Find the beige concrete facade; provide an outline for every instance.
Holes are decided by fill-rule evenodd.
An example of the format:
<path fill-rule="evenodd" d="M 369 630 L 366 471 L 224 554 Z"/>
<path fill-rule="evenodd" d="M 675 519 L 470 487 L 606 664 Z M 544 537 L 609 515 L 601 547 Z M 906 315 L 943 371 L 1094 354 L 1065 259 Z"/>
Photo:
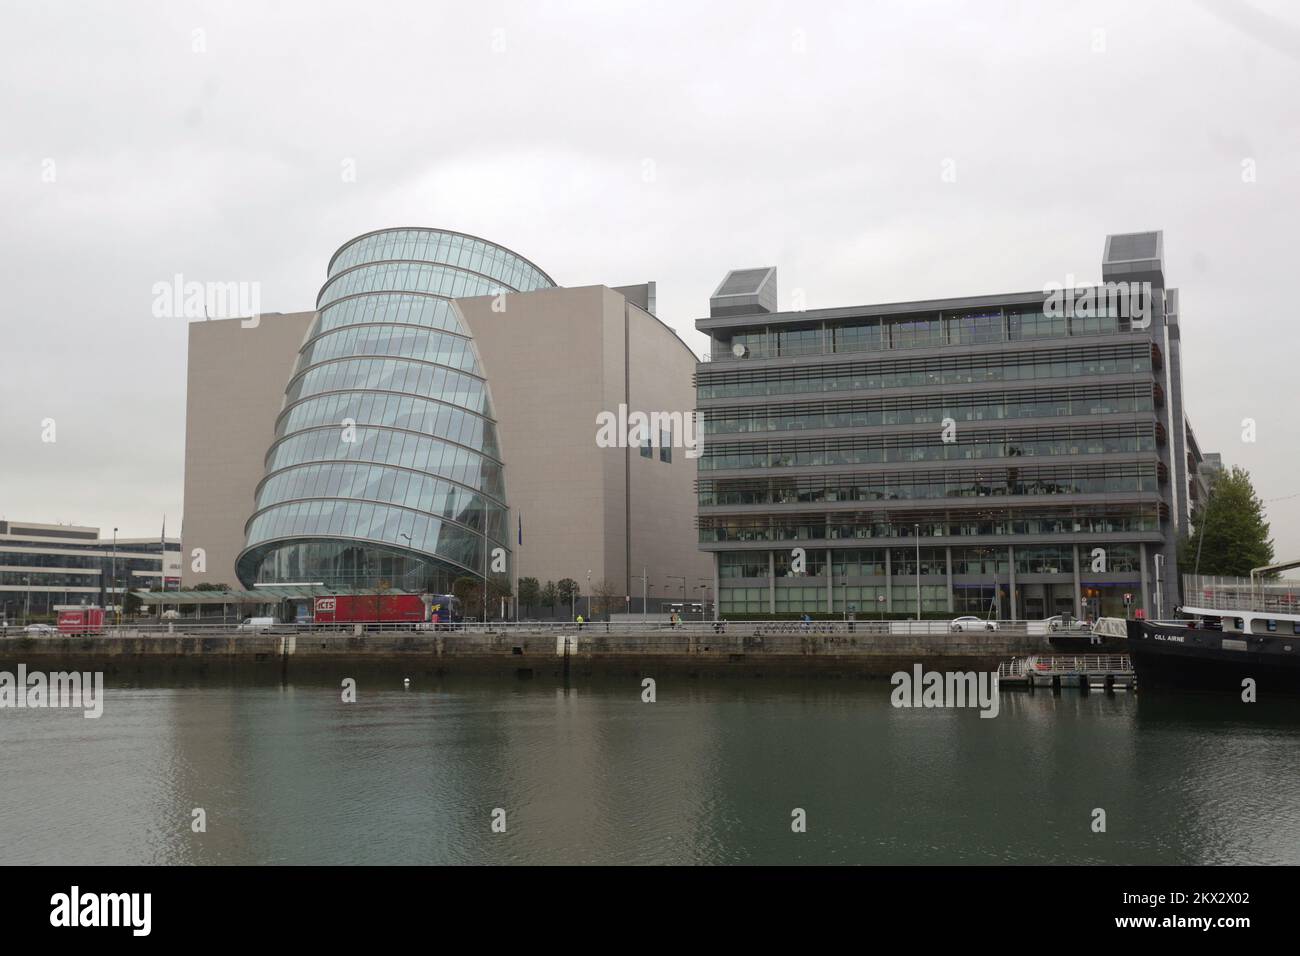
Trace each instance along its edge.
<path fill-rule="evenodd" d="M 223 583 L 239 586 L 234 571 L 235 559 L 244 546 L 244 526 L 254 508 L 254 489 L 264 475 L 264 458 L 273 440 L 275 420 L 283 404 L 285 386 L 292 373 L 298 353 L 316 312 L 262 314 L 256 326 L 244 327 L 240 318 L 194 322 L 189 325 L 184 496 L 182 587 L 191 587 L 200 583 Z M 192 571 L 194 548 L 205 550 L 206 571 Z"/>
<path fill-rule="evenodd" d="M 713 582 L 713 559 L 699 550 L 695 525 L 695 464 L 676 434 L 669 462 L 643 457 L 637 448 L 597 447 L 597 415 L 627 406 L 630 411 L 690 413 L 694 408 L 695 356 L 670 328 L 635 303 L 652 301 L 648 287 L 586 287 L 509 294 L 503 312 L 493 311 L 494 296 L 456 300 L 456 307 L 472 335 L 486 373 L 504 462 L 506 494 L 511 507 L 510 532 L 520 576 L 534 576 L 543 584 L 571 576 L 585 592 L 605 580 L 639 612 L 644 568 L 650 598 L 681 599 L 682 583 L 667 576 L 685 576 L 688 601 L 701 599 L 697 584 Z M 257 328 L 243 328 L 239 319 L 196 322 L 190 325 L 182 584 L 235 583 L 234 563 L 245 542 L 244 535 L 288 381 L 316 312 L 263 315 Z M 191 550 L 202 547 L 206 555 L 206 571 L 191 571 Z M 523 517 L 524 546 L 517 546 L 518 517 Z"/>
<path fill-rule="evenodd" d="M 656 448 L 648 459 L 637 448 L 597 446 L 598 415 L 620 410 L 690 414 L 695 402 L 693 375 L 697 358 L 669 327 L 610 287 L 592 286 L 512 294 L 500 300 L 487 296 L 455 301 L 473 337 L 488 378 L 501 449 L 513 532 L 523 518 L 523 547 L 515 544 L 518 575 L 537 577 L 542 584 L 571 576 L 586 594 L 588 570 L 593 586 L 605 580 L 639 612 L 644 568 L 651 598 L 681 598 L 681 581 L 668 581 L 668 575 L 685 576 L 687 600 L 698 600 L 703 593 L 695 585 L 713 582 L 712 558 L 699 551 L 694 519 L 696 465 L 677 434 L 667 463 Z M 638 286 L 622 289 L 635 299 Z"/>

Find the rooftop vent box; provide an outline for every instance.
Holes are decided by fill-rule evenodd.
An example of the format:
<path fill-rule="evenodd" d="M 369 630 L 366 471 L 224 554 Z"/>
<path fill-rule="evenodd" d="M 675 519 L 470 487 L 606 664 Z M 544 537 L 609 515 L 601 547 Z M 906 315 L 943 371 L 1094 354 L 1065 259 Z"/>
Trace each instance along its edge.
<path fill-rule="evenodd" d="M 1102 267 L 1103 279 L 1107 281 L 1148 281 L 1163 288 L 1163 231 L 1153 231 L 1111 235 L 1106 238 Z"/>
<path fill-rule="evenodd" d="M 777 283 L 775 266 L 733 270 L 728 272 L 710 299 L 710 315 L 714 317 L 720 316 L 771 313 L 777 312 Z"/>

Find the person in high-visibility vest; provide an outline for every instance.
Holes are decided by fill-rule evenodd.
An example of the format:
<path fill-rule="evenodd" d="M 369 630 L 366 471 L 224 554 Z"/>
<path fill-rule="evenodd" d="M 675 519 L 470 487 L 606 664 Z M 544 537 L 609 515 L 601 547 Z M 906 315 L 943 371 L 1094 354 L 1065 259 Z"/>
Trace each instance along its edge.
<path fill-rule="evenodd" d="M 576 621 L 580 631 L 584 623 L 584 617 L 580 614 L 576 616 Z"/>

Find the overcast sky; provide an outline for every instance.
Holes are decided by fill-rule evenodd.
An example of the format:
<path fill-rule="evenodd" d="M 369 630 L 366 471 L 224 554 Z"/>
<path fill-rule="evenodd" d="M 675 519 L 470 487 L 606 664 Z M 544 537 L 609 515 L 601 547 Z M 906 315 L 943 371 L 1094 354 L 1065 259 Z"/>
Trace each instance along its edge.
<path fill-rule="evenodd" d="M 563 285 L 658 281 L 659 313 L 698 353 L 704 342 L 692 326 L 726 269 L 776 264 L 783 308 L 798 289 L 808 308 L 1039 289 L 1047 282 L 1098 278 L 1105 234 L 1163 228 L 1168 285 L 1180 288 L 1187 406 L 1202 447 L 1249 469 L 1268 507 L 1279 558 L 1300 557 L 1296 318 L 1279 298 L 1295 272 L 1300 124 L 1300 13 L 1287 2 L 734 3 L 400 2 L 330 3 L 42 3 L 6 3 L 0 17 L 0 284 L 3 291 L 0 517 L 91 524 L 137 536 L 179 532 L 182 498 L 187 319 L 152 316 L 153 284 L 172 279 L 259 282 L 264 312 L 311 309 L 333 250 L 353 235 L 389 225 L 436 225 L 487 237 L 528 256 Z M 1256 419 L 1257 442 L 1242 441 L 1242 419 Z M 42 420 L 55 419 L 57 441 L 42 442 Z"/>

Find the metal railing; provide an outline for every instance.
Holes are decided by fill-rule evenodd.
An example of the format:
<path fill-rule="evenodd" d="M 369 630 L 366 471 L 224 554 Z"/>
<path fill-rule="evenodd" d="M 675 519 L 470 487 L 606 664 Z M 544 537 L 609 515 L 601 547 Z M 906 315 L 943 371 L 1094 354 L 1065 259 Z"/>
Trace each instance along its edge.
<path fill-rule="evenodd" d="M 1054 675 L 1062 674 L 1104 675 L 1109 674 L 1126 674 L 1134 672 L 1129 655 L 1052 655 L 1028 657 L 1022 664 L 1022 672 L 1026 674 Z"/>
<path fill-rule="evenodd" d="M 586 635 L 655 633 L 693 635 L 922 635 L 959 637 L 963 639 L 1034 635 L 1046 632 L 1033 626 L 1042 622 L 998 621 L 995 629 L 986 629 L 983 623 L 956 629 L 949 619 L 924 620 L 784 621 L 762 620 L 680 621 L 675 624 L 666 621 L 532 622 L 497 622 L 415 623 L 409 622 L 291 623 L 251 626 L 232 621 L 188 621 L 183 619 L 163 622 L 150 621 L 103 625 L 102 629 L 65 632 L 28 633 L 23 626 L 0 627 L 0 637 L 80 636 L 97 637 L 170 635 L 207 636 L 305 635 L 320 634 L 348 636 L 359 634 L 515 634 Z"/>
<path fill-rule="evenodd" d="M 1186 606 L 1220 610 L 1232 610 L 1300 614 L 1300 581 L 1252 581 L 1248 578 L 1195 575 L 1183 575 L 1183 599 Z"/>

